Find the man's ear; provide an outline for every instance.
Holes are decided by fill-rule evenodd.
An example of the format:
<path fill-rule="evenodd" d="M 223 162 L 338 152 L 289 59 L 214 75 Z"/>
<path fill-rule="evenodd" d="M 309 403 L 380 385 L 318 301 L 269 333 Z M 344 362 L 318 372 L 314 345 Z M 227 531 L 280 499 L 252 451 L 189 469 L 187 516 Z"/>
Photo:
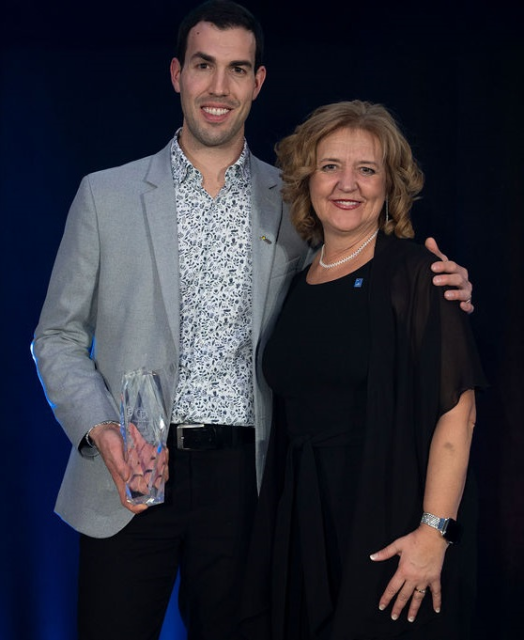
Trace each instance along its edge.
<path fill-rule="evenodd" d="M 182 67 L 179 60 L 177 58 L 173 58 L 170 64 L 170 69 L 171 81 L 174 88 L 177 93 L 180 93 L 180 75 Z"/>

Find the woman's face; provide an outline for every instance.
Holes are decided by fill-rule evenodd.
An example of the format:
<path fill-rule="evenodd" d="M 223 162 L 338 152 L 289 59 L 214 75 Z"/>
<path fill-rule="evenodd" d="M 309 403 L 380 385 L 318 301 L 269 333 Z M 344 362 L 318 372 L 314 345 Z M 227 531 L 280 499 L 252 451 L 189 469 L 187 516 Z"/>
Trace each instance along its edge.
<path fill-rule="evenodd" d="M 378 219 L 386 197 L 386 172 L 382 156 L 382 147 L 377 137 L 367 131 L 359 129 L 341 128 L 322 139 L 317 146 L 316 161 L 316 171 L 310 176 L 309 186 L 312 205 L 324 229 L 324 234 L 348 235 L 358 237 L 372 233 L 378 226 Z"/>

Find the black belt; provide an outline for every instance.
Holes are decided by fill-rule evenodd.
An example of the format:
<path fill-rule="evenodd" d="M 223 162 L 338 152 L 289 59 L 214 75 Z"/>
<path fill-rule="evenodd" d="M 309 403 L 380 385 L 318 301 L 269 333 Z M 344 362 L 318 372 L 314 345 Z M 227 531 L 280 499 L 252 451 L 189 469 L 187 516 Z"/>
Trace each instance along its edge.
<path fill-rule="evenodd" d="M 169 438 L 173 444 L 177 449 L 193 451 L 224 449 L 233 449 L 246 444 L 254 443 L 255 439 L 255 427 L 209 424 L 194 423 L 188 424 L 174 424 L 170 424 Z"/>

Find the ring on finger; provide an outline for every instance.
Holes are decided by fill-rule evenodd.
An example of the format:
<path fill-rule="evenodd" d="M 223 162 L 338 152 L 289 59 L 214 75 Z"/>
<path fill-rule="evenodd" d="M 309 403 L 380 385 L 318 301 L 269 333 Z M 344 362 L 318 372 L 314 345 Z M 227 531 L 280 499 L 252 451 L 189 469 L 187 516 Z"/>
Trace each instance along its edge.
<path fill-rule="evenodd" d="M 415 591 L 423 595 L 426 593 L 427 589 L 423 589 L 415 588 Z"/>

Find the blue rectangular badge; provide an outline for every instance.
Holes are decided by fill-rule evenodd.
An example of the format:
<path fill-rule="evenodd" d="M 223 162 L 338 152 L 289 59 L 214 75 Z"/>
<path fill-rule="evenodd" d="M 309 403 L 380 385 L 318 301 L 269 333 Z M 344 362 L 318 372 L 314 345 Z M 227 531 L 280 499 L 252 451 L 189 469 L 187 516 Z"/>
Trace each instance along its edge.
<path fill-rule="evenodd" d="M 354 284 L 354 288 L 358 288 L 362 287 L 363 283 L 363 278 L 356 278 Z"/>

